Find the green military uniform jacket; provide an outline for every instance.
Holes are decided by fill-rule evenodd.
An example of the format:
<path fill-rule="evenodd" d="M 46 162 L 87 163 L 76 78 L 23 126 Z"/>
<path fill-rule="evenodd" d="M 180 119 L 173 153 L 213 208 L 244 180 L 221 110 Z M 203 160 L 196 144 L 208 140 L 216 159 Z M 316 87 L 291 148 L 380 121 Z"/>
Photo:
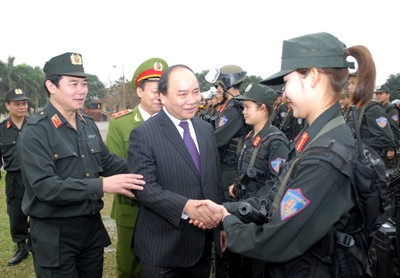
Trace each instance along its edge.
<path fill-rule="evenodd" d="M 137 106 L 132 110 L 127 110 L 120 116 L 118 115 L 110 120 L 106 141 L 106 144 L 111 152 L 123 158 L 127 158 L 127 154 L 130 132 L 144 121 L 138 107 Z M 131 200 L 124 196 L 115 194 L 111 212 L 111 216 L 116 222 L 116 224 L 128 227 L 134 227 L 139 208 L 138 203 Z"/>

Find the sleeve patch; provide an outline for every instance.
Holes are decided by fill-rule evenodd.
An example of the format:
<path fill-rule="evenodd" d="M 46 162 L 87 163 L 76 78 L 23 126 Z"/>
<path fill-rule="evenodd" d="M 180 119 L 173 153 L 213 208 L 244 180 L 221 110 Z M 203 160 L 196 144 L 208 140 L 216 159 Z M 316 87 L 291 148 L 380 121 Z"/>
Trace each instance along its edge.
<path fill-rule="evenodd" d="M 277 158 L 272 161 L 271 162 L 271 166 L 273 170 L 277 173 L 279 172 L 280 168 L 280 166 L 285 160 L 279 157 Z"/>
<path fill-rule="evenodd" d="M 298 214 L 310 204 L 310 201 L 306 198 L 304 196 L 301 190 L 302 189 L 288 189 L 283 198 L 280 205 L 280 217 L 282 222 L 289 218 L 290 218 Z"/>
<path fill-rule="evenodd" d="M 218 125 L 218 127 L 221 127 L 225 125 L 229 120 L 226 116 L 227 115 L 223 115 L 219 120 Z"/>
<path fill-rule="evenodd" d="M 392 120 L 396 122 L 399 120 L 398 115 L 399 114 L 395 114 L 391 116 Z"/>
<path fill-rule="evenodd" d="M 377 123 L 379 127 L 384 128 L 387 124 L 388 121 L 386 117 L 380 116 L 382 117 L 380 117 L 376 119 L 376 123 Z"/>

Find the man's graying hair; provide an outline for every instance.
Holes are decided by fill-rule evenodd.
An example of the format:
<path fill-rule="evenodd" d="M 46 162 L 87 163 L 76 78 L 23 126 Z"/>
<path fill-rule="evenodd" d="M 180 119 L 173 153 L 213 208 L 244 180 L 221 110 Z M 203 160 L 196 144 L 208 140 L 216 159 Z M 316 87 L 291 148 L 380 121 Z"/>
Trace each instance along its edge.
<path fill-rule="evenodd" d="M 181 64 L 177 64 L 170 67 L 165 71 L 164 72 L 160 78 L 158 84 L 158 89 L 160 94 L 166 95 L 168 91 L 168 83 L 170 74 L 176 69 L 180 68 L 184 68 L 189 70 L 194 74 L 195 74 L 192 69 L 185 65 Z"/>

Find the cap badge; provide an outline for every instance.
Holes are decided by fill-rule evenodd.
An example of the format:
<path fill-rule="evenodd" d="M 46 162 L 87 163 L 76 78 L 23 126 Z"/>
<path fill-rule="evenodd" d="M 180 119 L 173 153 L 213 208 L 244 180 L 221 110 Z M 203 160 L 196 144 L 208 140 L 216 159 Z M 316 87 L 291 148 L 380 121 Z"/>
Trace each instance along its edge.
<path fill-rule="evenodd" d="M 155 62 L 154 65 L 154 70 L 161 71 L 163 71 L 163 65 L 159 62 Z"/>
<path fill-rule="evenodd" d="M 15 94 L 18 95 L 23 94 L 22 90 L 20 89 L 15 89 Z"/>
<path fill-rule="evenodd" d="M 72 54 L 70 58 L 71 58 L 71 63 L 74 65 L 82 65 L 82 57 L 78 54 Z"/>
<path fill-rule="evenodd" d="M 245 92 L 251 91 L 250 90 L 253 84 L 251 83 L 246 87 Z"/>

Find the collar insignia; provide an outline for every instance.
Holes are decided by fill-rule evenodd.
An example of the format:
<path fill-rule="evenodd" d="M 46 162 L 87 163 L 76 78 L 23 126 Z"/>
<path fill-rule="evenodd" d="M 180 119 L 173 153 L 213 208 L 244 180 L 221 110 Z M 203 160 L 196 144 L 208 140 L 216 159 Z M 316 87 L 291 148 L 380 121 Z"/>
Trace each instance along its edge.
<path fill-rule="evenodd" d="M 307 141 L 308 141 L 309 137 L 308 133 L 306 132 L 304 132 L 301 137 L 299 141 L 296 144 L 296 149 L 299 154 L 302 150 Z"/>
<path fill-rule="evenodd" d="M 254 139 L 252 143 L 252 144 L 254 148 L 257 148 L 261 142 L 261 138 L 258 134 Z"/>
<path fill-rule="evenodd" d="M 138 122 L 140 121 L 140 118 L 138 114 L 135 114 L 134 119 L 137 123 Z"/>
<path fill-rule="evenodd" d="M 62 123 L 60 119 L 56 113 L 55 115 L 51 117 L 51 120 L 56 128 L 58 128 Z"/>

